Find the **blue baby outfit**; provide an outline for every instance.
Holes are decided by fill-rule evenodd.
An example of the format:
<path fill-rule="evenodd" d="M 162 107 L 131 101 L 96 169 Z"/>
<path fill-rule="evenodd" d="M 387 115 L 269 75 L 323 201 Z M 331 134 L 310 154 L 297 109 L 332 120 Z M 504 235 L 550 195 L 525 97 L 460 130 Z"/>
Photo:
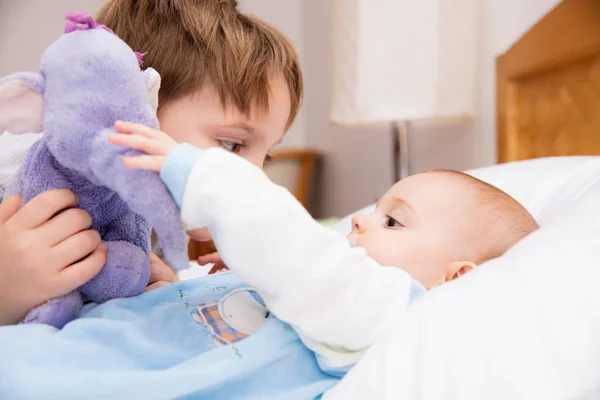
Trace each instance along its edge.
<path fill-rule="evenodd" d="M 0 398 L 5 399 L 242 399 L 314 399 L 338 382 L 338 378 L 321 370 L 312 351 L 306 348 L 293 329 L 267 312 L 259 296 L 232 273 L 225 273 L 170 285 L 135 298 L 113 300 L 98 306 L 92 305 L 85 309 L 83 315 L 60 330 L 44 325 L 20 325 L 0 328 Z"/>

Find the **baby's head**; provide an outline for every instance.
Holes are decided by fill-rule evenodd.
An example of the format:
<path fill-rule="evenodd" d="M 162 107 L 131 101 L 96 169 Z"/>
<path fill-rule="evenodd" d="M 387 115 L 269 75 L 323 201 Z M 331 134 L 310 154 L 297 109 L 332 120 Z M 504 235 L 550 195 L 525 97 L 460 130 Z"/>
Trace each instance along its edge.
<path fill-rule="evenodd" d="M 429 289 L 456 278 L 487 261 L 500 256 L 524 237 L 539 228 L 534 219 L 524 207 L 507 194 L 495 187 L 463 173 L 449 170 L 435 170 L 411 176 L 395 184 L 380 200 L 375 211 L 367 215 L 358 215 L 353 218 L 352 232 L 348 238 L 352 245 L 365 248 L 369 256 L 382 265 L 402 268 Z"/>

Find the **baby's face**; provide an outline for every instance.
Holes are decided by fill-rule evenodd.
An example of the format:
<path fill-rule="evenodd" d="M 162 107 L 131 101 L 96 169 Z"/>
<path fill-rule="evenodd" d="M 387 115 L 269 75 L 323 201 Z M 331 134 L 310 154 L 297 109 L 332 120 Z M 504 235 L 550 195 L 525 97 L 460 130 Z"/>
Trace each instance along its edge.
<path fill-rule="evenodd" d="M 428 289 L 450 280 L 472 268 L 472 263 L 458 259 L 459 246 L 466 246 L 468 241 L 460 220 L 474 203 L 460 194 L 460 188 L 441 174 L 425 173 L 411 176 L 397 183 L 382 197 L 373 213 L 354 216 L 352 232 L 348 237 L 352 246 L 364 247 L 368 255 L 382 265 L 399 267 L 408 272 Z"/>

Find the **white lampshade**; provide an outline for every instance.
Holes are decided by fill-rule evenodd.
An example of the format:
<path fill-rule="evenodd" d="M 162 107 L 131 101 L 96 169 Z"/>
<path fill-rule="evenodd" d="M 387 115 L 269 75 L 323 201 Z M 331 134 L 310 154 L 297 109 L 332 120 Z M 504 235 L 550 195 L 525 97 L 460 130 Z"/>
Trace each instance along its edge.
<path fill-rule="evenodd" d="M 478 0 L 332 0 L 332 83 L 333 87 L 330 117 L 333 122 L 344 124 L 365 124 L 395 121 L 409 121 L 469 117 L 474 114 L 476 74 Z"/>

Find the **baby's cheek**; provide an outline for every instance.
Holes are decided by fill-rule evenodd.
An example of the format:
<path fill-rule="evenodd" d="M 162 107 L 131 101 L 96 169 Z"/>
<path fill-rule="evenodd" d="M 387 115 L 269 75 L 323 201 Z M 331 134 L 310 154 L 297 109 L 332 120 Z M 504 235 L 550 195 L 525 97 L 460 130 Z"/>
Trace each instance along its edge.
<path fill-rule="evenodd" d="M 419 281 L 427 279 L 427 271 L 428 273 L 427 263 L 423 258 L 423 254 L 415 250 L 409 245 L 402 246 L 396 243 L 388 246 L 377 247 L 370 256 L 375 259 L 378 263 L 384 266 L 390 266 L 399 268 L 405 271 Z"/>
<path fill-rule="evenodd" d="M 366 242 L 360 246 L 366 250 L 369 257 L 373 259 L 378 263 L 383 266 L 394 266 L 399 267 L 402 262 L 402 258 L 396 244 L 395 248 L 389 245 L 383 240 L 378 240 L 373 240 L 364 241 Z"/>

